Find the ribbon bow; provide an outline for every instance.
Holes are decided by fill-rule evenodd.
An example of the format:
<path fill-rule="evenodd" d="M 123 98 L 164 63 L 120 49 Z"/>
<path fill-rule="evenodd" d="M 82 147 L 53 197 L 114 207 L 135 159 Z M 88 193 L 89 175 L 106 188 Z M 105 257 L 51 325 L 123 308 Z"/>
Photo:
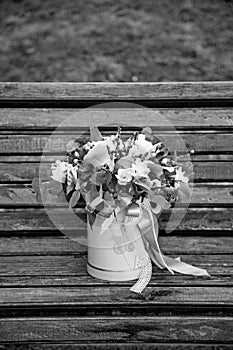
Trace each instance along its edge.
<path fill-rule="evenodd" d="M 174 259 L 169 257 L 164 256 L 161 252 L 158 241 L 158 222 L 156 217 L 153 212 L 149 199 L 145 198 L 141 206 L 141 217 L 138 226 L 140 230 L 144 245 L 146 251 L 145 258 L 142 264 L 141 271 L 138 281 L 132 286 L 130 290 L 137 293 L 141 293 L 150 281 L 152 275 L 151 260 L 161 269 L 165 268 L 172 274 L 174 274 L 174 271 L 184 274 L 198 276 L 210 276 L 206 270 L 193 266 L 181 261 L 179 257 Z M 131 215 L 134 216 L 135 212 L 135 208 L 132 208 L 132 210 L 128 210 L 127 215 Z"/>

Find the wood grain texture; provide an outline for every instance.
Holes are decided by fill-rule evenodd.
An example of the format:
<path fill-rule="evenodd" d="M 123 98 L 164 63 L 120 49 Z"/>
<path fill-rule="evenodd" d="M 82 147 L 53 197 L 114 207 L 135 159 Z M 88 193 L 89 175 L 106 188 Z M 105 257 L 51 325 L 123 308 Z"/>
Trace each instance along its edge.
<path fill-rule="evenodd" d="M 191 203 L 194 205 L 198 205 L 200 203 L 207 206 L 222 205 L 228 204 L 229 205 L 233 204 L 233 184 L 220 183 L 218 184 L 202 184 L 198 183 L 193 187 L 193 191 Z M 35 194 L 32 189 L 30 183 L 29 185 L 19 184 L 0 184 L 0 206 L 21 206 L 42 206 L 37 202 Z M 45 203 L 50 204 L 56 206 L 61 206 L 65 204 L 58 203 L 56 196 L 48 195 Z"/>
<path fill-rule="evenodd" d="M 232 327 L 233 321 L 233 261 L 232 257 L 233 199 L 232 177 L 233 169 L 233 82 L 215 83 L 86 83 L 0 83 L 0 105 L 14 108 L 0 108 L 0 204 L 0 275 L 0 350 L 8 346 L 12 348 L 57 349 L 63 345 L 69 349 L 109 348 L 130 349 L 194 349 L 199 350 L 230 349 L 233 343 Z M 167 255 L 175 257 L 180 256 L 183 261 L 207 269 L 212 278 L 175 275 L 153 266 L 153 275 L 149 285 L 141 296 L 128 291 L 133 282 L 105 282 L 89 277 L 86 271 L 87 256 L 84 244 L 86 236 L 85 211 L 77 208 L 72 220 L 63 207 L 50 208 L 50 214 L 54 215 L 60 228 L 76 232 L 79 243 L 62 236 L 50 220 L 45 210 L 38 206 L 30 185 L 32 178 L 38 175 L 40 155 L 45 148 L 48 154 L 47 163 L 42 165 L 42 178 L 46 180 L 50 175 L 50 166 L 57 153 L 65 151 L 66 143 L 72 138 L 82 137 L 90 125 L 113 124 L 125 124 L 129 126 L 152 126 L 155 134 L 171 148 L 183 152 L 184 147 L 171 128 L 176 127 L 188 149 L 195 151 L 192 158 L 196 175 L 192 203 L 183 221 L 174 233 L 167 236 L 164 230 L 169 217 L 169 211 L 163 213 L 160 219 L 161 234 L 159 238 L 162 251 Z M 128 105 L 122 103 L 98 108 L 75 108 L 113 100 L 140 103 Z M 142 102 L 151 107 L 162 106 L 167 108 L 150 109 L 138 106 Z M 59 125 L 57 132 L 51 139 L 49 134 Z M 36 108 L 15 108 L 23 105 Z M 51 106 L 56 108 L 42 108 Z"/>
<path fill-rule="evenodd" d="M 42 318 L 24 319 L 4 319 L 0 321 L 1 327 L 0 333 L 2 341 L 19 341 L 17 342 L 37 340 L 47 342 L 51 340 L 62 341 L 73 340 L 80 341 L 123 342 L 156 342 L 163 341 L 188 342 L 196 341 L 200 343 L 205 342 L 218 341 L 224 343 L 233 342 L 232 327 L 233 318 L 229 317 L 220 317 L 216 318 L 206 317 L 195 317 L 191 318 L 181 317 L 162 317 L 154 318 L 150 317 L 130 318 L 117 317 L 113 318 L 108 318 L 69 318 L 50 318 L 46 319 Z"/>
<path fill-rule="evenodd" d="M 56 255 L 63 256 L 70 255 L 85 254 L 86 250 L 86 246 L 78 243 L 77 241 L 72 240 L 65 236 L 45 237 L 41 236 L 41 237 L 1 237 L 0 242 L 0 256 L 42 256 L 46 255 L 51 256 Z M 165 254 L 188 254 L 195 255 L 232 254 L 233 241 L 233 237 L 229 236 L 197 236 L 193 235 L 187 236 L 168 236 L 160 235 L 159 238 L 160 247 Z M 86 234 L 85 230 L 82 234 L 83 238 Z"/>
<path fill-rule="evenodd" d="M 42 180 L 49 180 L 51 173 L 50 169 L 52 162 L 47 163 L 43 162 L 22 162 L 8 163 L 0 162 L 0 183 L 13 182 L 22 182 L 22 183 L 26 182 L 30 183 L 34 177 L 38 177 L 39 172 L 40 170 L 40 176 Z M 233 166 L 233 162 L 229 161 L 222 161 L 221 163 L 217 161 L 211 161 L 207 162 L 193 162 L 193 169 L 195 176 L 194 180 L 199 182 L 204 181 L 232 181 Z"/>
<path fill-rule="evenodd" d="M 20 231 L 23 230 L 36 231 L 33 233 L 38 234 L 38 231 L 43 234 L 43 231 L 54 231 L 55 227 L 52 223 L 47 213 L 53 218 L 53 222 L 56 222 L 56 229 L 62 230 L 64 232 L 73 231 L 77 230 L 77 234 L 80 235 L 79 229 L 86 228 L 86 212 L 82 209 L 75 210 L 76 215 L 70 214 L 70 212 L 62 208 L 52 209 L 54 208 L 41 209 L 34 208 L 36 209 L 0 209 L 0 230 L 9 232 L 14 231 L 20 235 Z M 180 231 L 189 230 L 202 230 L 207 232 L 213 230 L 222 230 L 230 233 L 232 231 L 233 223 L 233 208 L 189 208 L 183 221 L 177 227 Z M 160 228 L 165 229 L 170 216 L 170 210 L 163 212 L 159 220 Z M 176 209 L 176 215 L 178 215 L 184 210 L 180 209 Z"/>
<path fill-rule="evenodd" d="M 32 154 L 45 153 L 45 154 L 53 152 L 64 154 L 66 154 L 66 145 L 71 140 L 86 141 L 90 138 L 79 133 L 73 133 L 72 135 L 69 131 L 69 134 L 58 135 L 56 133 L 50 136 L 41 134 L 33 135 L 35 134 L 19 135 L 0 135 L 0 155 L 9 154 L 20 154 L 27 153 Z M 174 151 L 187 153 L 191 151 L 196 153 L 211 153 L 216 152 L 225 154 L 225 153 L 233 152 L 233 133 L 184 133 L 186 134 L 179 133 L 179 135 L 175 134 L 155 132 L 157 140 L 163 142 L 169 150 L 173 153 L 173 149 Z M 113 132 L 108 133 L 103 133 L 103 135 L 108 135 Z M 125 135 L 132 136 L 131 132 Z"/>
<path fill-rule="evenodd" d="M 29 99 L 54 100 L 58 99 L 93 100 L 109 100 L 116 99 L 116 100 L 159 99 L 225 99 L 233 97 L 233 82 L 188 82 L 164 83 L 158 82 L 160 83 L 0 83 L 0 99 Z"/>
<path fill-rule="evenodd" d="M 0 257 L 0 287 L 41 287 L 46 286 L 50 287 L 65 286 L 84 286 L 91 288 L 97 286 L 101 286 L 105 287 L 111 285 L 120 287 L 123 286 L 132 286 L 132 282 L 111 282 L 101 281 L 88 276 L 86 269 L 87 261 L 86 255 L 78 255 L 76 252 L 76 255 L 62 256 L 57 255 L 53 256 L 14 256 L 14 258 L 8 256 Z M 157 287 L 162 286 L 198 286 L 211 287 L 220 286 L 222 287 L 233 286 L 233 272 L 232 255 L 204 255 L 200 253 L 200 255 L 184 254 L 186 255 L 179 254 L 182 261 L 207 269 L 212 278 L 202 277 L 185 276 L 179 274 L 171 275 L 168 271 L 160 270 L 157 266 L 153 266 L 153 275 L 149 285 Z"/>
<path fill-rule="evenodd" d="M 1 132 L 6 131 L 11 128 L 11 133 L 16 133 L 18 129 L 28 130 L 37 129 L 46 129 L 52 131 L 57 127 L 61 130 L 65 128 L 76 128 L 75 131 L 80 131 L 80 127 L 88 129 L 89 126 L 95 125 L 102 126 L 107 125 L 111 126 L 115 124 L 143 127 L 146 126 L 156 127 L 159 129 L 164 129 L 168 128 L 169 123 L 176 128 L 180 129 L 184 128 L 185 130 L 197 128 L 219 128 L 217 127 L 232 129 L 233 112 L 233 108 L 163 108 L 149 109 L 144 107 L 136 108 L 132 108 L 120 107 L 116 108 L 104 106 L 100 108 L 91 108 L 77 109 L 65 108 L 61 109 L 55 108 L 0 108 L 0 126 Z"/>
<path fill-rule="evenodd" d="M 0 276 L 0 287 L 13 288 L 11 287 L 24 288 L 31 287 L 35 289 L 39 287 L 50 287 L 65 286 L 69 287 L 86 286 L 89 288 L 93 288 L 101 284 L 101 282 L 97 280 L 93 280 L 83 269 L 83 275 L 71 274 L 67 273 L 63 275 L 59 274 L 49 275 L 8 275 Z M 232 289 L 233 285 L 233 275 L 227 267 L 226 272 L 218 272 L 216 268 L 211 268 L 212 278 L 208 282 L 203 278 L 196 279 L 192 276 L 184 275 L 179 275 L 171 276 L 171 275 L 161 271 L 153 271 L 153 276 L 150 283 L 150 286 L 162 287 L 171 286 L 180 286 L 184 287 L 189 286 L 195 288 L 198 286 L 208 286 L 208 288 L 215 287 L 227 287 Z M 132 287 L 133 282 L 122 282 L 118 287 Z M 114 287 L 117 285 L 110 282 L 103 282 L 102 285 L 106 285 Z M 111 311 L 104 310 L 106 313 L 110 313 Z M 215 311 L 212 304 L 212 311 Z M 149 310 L 145 310 L 145 315 Z M 183 313 L 186 311 L 183 308 Z"/>
<path fill-rule="evenodd" d="M 46 343 L 39 341 L 35 342 L 31 341 L 26 343 L 27 345 L 23 342 L 21 343 L 17 342 L 13 343 L 5 342 L 4 344 L 0 344 L 0 350 L 23 350 L 27 349 L 40 350 L 98 350 L 135 350 L 198 350 L 232 350 L 232 344 L 213 343 L 206 344 L 188 343 L 184 344 L 178 343 L 160 343 L 156 342 L 144 343 L 146 342 L 141 343 L 137 342 L 129 343 L 121 343 L 117 342 L 105 343 L 98 343 L 95 341 L 91 342 L 93 344 L 74 341 L 65 342 L 61 341 L 57 343 L 51 342 Z"/>
<path fill-rule="evenodd" d="M 175 305 L 179 304 L 184 306 L 189 305 L 200 305 L 198 306 L 212 305 L 225 306 L 223 305 L 233 306 L 233 296 L 231 288 L 227 286 L 223 287 L 195 286 L 195 292 L 193 286 L 163 286 L 165 287 L 158 286 L 148 287 L 143 293 L 143 297 L 130 291 L 128 286 L 112 286 L 105 284 L 90 287 L 80 286 L 69 287 L 69 286 L 26 288 L 19 288 L 15 287 L 9 288 L 4 287 L 0 289 L 0 307 L 12 306 L 16 307 L 23 306 L 47 305 L 80 306 L 120 306 L 124 305 L 131 306 L 141 304 L 143 299 L 150 305 Z"/>

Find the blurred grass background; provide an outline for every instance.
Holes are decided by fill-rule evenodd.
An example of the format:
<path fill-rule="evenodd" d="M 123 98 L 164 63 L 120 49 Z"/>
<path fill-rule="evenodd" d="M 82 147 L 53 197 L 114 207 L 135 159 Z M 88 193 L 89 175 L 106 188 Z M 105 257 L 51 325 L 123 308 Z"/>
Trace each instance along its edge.
<path fill-rule="evenodd" d="M 118 81 L 194 81 L 217 80 L 233 80 L 233 1 L 215 0 L 139 0 L 75 0 L 24 0 L 20 1 L 0 0 L 0 17 L 1 22 L 0 41 L 0 81 Z"/>

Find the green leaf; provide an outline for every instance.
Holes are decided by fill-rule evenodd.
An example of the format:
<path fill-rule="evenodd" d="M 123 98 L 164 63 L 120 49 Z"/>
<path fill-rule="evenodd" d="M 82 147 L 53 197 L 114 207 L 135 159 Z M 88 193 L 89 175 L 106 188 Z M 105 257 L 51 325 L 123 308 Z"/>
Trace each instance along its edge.
<path fill-rule="evenodd" d="M 141 132 L 143 134 L 152 134 L 152 129 L 149 127 L 144 127 Z"/>
<path fill-rule="evenodd" d="M 72 208 L 77 204 L 80 197 L 80 191 L 74 191 L 70 199 L 69 203 L 69 207 Z"/>
<path fill-rule="evenodd" d="M 82 181 L 86 179 L 91 176 L 94 172 L 94 166 L 91 164 L 84 161 L 81 165 L 78 170 L 78 178 Z"/>
<path fill-rule="evenodd" d="M 117 206 L 116 205 L 115 199 L 114 199 L 112 194 L 108 192 L 105 192 L 104 197 L 105 202 L 110 206 L 113 207 Z"/>
<path fill-rule="evenodd" d="M 57 199 L 59 203 L 67 203 L 67 200 L 64 192 L 62 191 L 58 194 Z"/>
<path fill-rule="evenodd" d="M 168 209 L 170 207 L 170 203 L 162 196 L 160 195 L 156 195 L 152 193 L 154 192 L 150 191 L 149 193 L 149 197 L 150 201 L 151 201 L 157 204 L 163 208 L 164 209 Z"/>
<path fill-rule="evenodd" d="M 163 169 L 161 165 L 155 163 L 151 164 L 150 163 L 147 165 L 150 170 L 150 174 L 151 173 L 153 174 L 153 178 L 158 178 L 158 180 L 163 173 Z"/>
<path fill-rule="evenodd" d="M 129 156 L 125 156 L 121 158 L 117 161 L 116 165 L 116 169 L 120 169 L 121 168 L 126 169 L 131 167 L 133 162 L 133 158 Z"/>
<path fill-rule="evenodd" d="M 40 188 L 42 185 L 42 181 L 38 178 L 33 178 L 32 183 L 32 187 L 35 192 L 39 192 Z"/>
<path fill-rule="evenodd" d="M 36 194 L 36 201 L 40 203 L 43 203 L 47 198 L 47 191 L 45 186 L 39 178 L 34 178 L 32 181 L 32 187 Z"/>
<path fill-rule="evenodd" d="M 42 203 L 42 198 L 40 192 L 39 192 L 37 193 L 36 194 L 36 200 L 38 203 Z"/>
<path fill-rule="evenodd" d="M 67 186 L 66 191 L 67 196 L 74 188 L 74 184 L 72 182 L 72 184 Z"/>
<path fill-rule="evenodd" d="M 90 223 L 91 229 L 95 221 L 96 217 L 92 212 L 91 214 L 88 210 L 87 213 L 87 218 L 89 225 Z"/>
<path fill-rule="evenodd" d="M 101 134 L 98 128 L 96 127 L 90 127 L 90 140 L 95 142 L 100 141 L 104 140 L 103 139 Z"/>
<path fill-rule="evenodd" d="M 136 181 L 134 181 L 135 184 L 139 186 L 148 191 L 150 190 L 150 188 L 148 182 L 146 178 L 144 179 L 142 178 Z"/>
<path fill-rule="evenodd" d="M 93 175 L 92 179 L 93 183 L 94 183 L 99 186 L 103 185 L 104 184 L 108 185 L 110 182 L 112 177 L 111 173 L 104 170 L 101 170 L 99 171 Z"/>
<path fill-rule="evenodd" d="M 62 190 L 63 192 L 63 187 L 61 183 L 57 181 L 56 181 L 53 179 L 52 179 L 47 183 L 45 184 L 45 188 L 53 195 L 58 195 Z"/>
<path fill-rule="evenodd" d="M 150 141 L 151 143 L 153 140 L 152 129 L 149 127 L 144 127 L 141 132 L 141 133 L 145 135 L 146 140 Z"/>

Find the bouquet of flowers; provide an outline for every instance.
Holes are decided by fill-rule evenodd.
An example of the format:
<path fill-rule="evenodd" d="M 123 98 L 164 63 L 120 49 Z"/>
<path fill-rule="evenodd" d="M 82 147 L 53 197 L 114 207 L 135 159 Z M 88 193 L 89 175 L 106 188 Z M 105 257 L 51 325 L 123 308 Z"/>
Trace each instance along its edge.
<path fill-rule="evenodd" d="M 189 179 L 193 171 L 178 162 L 176 152 L 173 157 L 166 147 L 154 137 L 150 128 L 145 128 L 128 136 L 123 135 L 121 128 L 113 135 L 103 137 L 97 127 L 91 127 L 90 132 L 90 138 L 89 142 L 70 141 L 67 146 L 67 155 L 64 161 L 56 160 L 51 169 L 52 173 L 50 181 L 44 184 L 47 191 L 58 196 L 62 193 L 69 203 L 70 209 L 75 208 L 80 201 L 84 201 L 88 220 L 88 262 L 87 271 L 94 277 L 107 280 L 126 280 L 139 279 L 130 290 L 140 294 L 151 279 L 152 269 L 151 259 L 159 268 L 166 268 L 172 273 L 176 271 L 187 274 L 200 275 L 209 275 L 205 270 L 181 262 L 179 258 L 173 259 L 162 254 L 158 242 L 158 217 L 161 212 L 178 202 L 190 202 L 190 194 Z"/>

